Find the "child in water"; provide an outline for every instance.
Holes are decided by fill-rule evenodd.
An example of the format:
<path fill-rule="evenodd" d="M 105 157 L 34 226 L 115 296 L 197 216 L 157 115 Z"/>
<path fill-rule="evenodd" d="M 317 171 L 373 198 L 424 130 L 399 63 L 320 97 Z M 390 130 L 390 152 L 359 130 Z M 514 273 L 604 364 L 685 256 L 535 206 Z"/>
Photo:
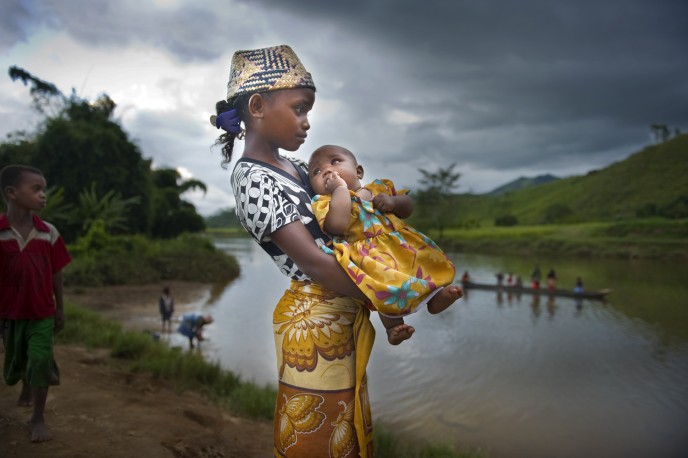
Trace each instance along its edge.
<path fill-rule="evenodd" d="M 316 194 L 312 202 L 313 212 L 324 231 L 333 237 L 333 250 L 323 247 L 327 251 L 332 251 L 349 276 L 367 297 L 378 312 L 387 331 L 389 343 L 396 345 L 411 337 L 415 329 L 403 324 L 403 316 L 410 314 L 426 304 L 429 312 L 435 314 L 442 312 L 463 295 L 462 288 L 451 285 L 455 275 L 455 267 L 436 243 L 401 220 L 411 215 L 414 206 L 405 191 L 396 191 L 390 180 L 376 180 L 362 187 L 360 181 L 363 177 L 363 167 L 359 165 L 353 153 L 341 146 L 325 145 L 314 151 L 309 160 L 309 177 L 311 186 Z"/>

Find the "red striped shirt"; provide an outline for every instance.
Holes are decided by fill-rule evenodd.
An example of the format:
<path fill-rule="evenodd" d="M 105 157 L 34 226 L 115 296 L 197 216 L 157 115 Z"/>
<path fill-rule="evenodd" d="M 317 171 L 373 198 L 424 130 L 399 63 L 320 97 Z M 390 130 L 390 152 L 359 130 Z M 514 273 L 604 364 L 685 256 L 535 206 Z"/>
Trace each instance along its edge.
<path fill-rule="evenodd" d="M 53 275 L 58 272 L 72 260 L 59 233 L 54 226 L 33 215 L 34 230 L 32 230 L 27 239 L 23 239 L 19 233 L 11 227 L 5 213 L 0 216 L 0 318 L 13 319 L 40 319 L 55 316 L 55 304 L 53 286 Z"/>

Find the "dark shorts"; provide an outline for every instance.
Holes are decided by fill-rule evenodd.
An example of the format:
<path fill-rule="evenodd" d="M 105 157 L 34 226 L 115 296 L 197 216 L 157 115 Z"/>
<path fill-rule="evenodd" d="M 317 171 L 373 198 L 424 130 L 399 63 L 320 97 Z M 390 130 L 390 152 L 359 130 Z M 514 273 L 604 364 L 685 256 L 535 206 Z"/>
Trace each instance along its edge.
<path fill-rule="evenodd" d="M 53 317 L 39 320 L 7 320 L 4 336 L 5 353 L 3 374 L 6 385 L 14 385 L 24 378 L 29 386 L 41 388 L 59 384 L 59 370 L 53 356 L 53 346 L 54 324 Z"/>

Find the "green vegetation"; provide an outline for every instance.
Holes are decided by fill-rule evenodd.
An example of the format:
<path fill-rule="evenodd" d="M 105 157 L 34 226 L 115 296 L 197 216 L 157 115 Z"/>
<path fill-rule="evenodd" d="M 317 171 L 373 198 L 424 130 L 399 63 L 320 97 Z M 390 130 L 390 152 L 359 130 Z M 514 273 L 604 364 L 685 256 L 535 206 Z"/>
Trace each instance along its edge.
<path fill-rule="evenodd" d="M 69 249 L 75 260 L 64 269 L 64 280 L 66 285 L 92 286 L 151 283 L 169 279 L 195 281 L 211 283 L 224 283 L 238 276 L 241 269 L 236 258 L 217 249 L 208 238 L 195 235 L 182 235 L 175 239 L 151 240 L 141 235 L 110 235 L 105 230 L 103 224 L 99 221 Z"/>
<path fill-rule="evenodd" d="M 88 348 L 109 348 L 118 369 L 136 372 L 146 372 L 163 381 L 178 393 L 189 390 L 201 393 L 213 401 L 241 416 L 255 419 L 272 420 L 275 408 L 276 390 L 269 386 L 258 386 L 254 383 L 242 381 L 240 377 L 221 368 L 219 364 L 206 361 L 200 354 L 169 347 L 164 343 L 153 340 L 150 334 L 126 331 L 118 324 L 101 317 L 98 313 L 90 311 L 66 301 L 65 306 L 66 321 L 70 324 L 57 337 L 57 343 L 82 345 Z M 378 458 L 392 458 L 477 458 L 487 456 L 479 452 L 454 452 L 450 445 L 427 444 L 421 447 L 402 444 L 382 426 L 376 427 L 375 438 Z"/>
<path fill-rule="evenodd" d="M 139 148 L 114 118 L 115 102 L 104 94 L 93 102 L 79 97 L 74 91 L 68 98 L 52 84 L 41 80 L 20 68 L 11 67 L 9 73 L 13 80 L 18 79 L 29 86 L 34 108 L 43 118 L 34 132 L 12 132 L 0 145 L 0 168 L 15 163 L 35 166 L 42 170 L 51 189 L 48 194 L 49 206 L 40 213 L 43 218 L 56 224 L 67 242 L 72 242 L 85 233 L 94 220 L 106 221 L 108 231 L 114 234 L 144 234 L 153 238 L 174 237 L 185 232 L 201 232 L 204 228 L 204 221 L 192 204 L 183 200 L 180 196 L 189 189 L 199 188 L 205 191 L 205 185 L 197 180 L 182 180 L 176 169 L 152 169 L 151 161 L 143 157 Z"/>
<path fill-rule="evenodd" d="M 374 438 L 376 457 L 383 458 L 472 458 L 485 458 L 490 455 L 479 449 L 475 450 L 466 449 L 458 451 L 450 444 L 432 444 L 426 443 L 413 445 L 400 441 L 398 437 L 389 432 L 385 425 L 379 422 L 375 424 L 374 434 Z"/>
<path fill-rule="evenodd" d="M 443 247 L 475 252 L 499 252 L 525 254 L 546 253 L 604 257 L 688 259 L 688 134 L 678 135 L 659 144 L 650 146 L 624 160 L 611 165 L 605 169 L 497 195 L 481 195 L 465 194 L 449 196 L 443 207 L 443 221 L 441 226 L 422 211 L 415 212 L 409 222 L 440 241 Z M 417 197 L 417 208 L 427 204 Z"/>
<path fill-rule="evenodd" d="M 550 225 L 497 227 L 482 227 L 467 229 L 456 228 L 445 230 L 445 238 L 439 242 L 443 248 L 466 252 L 496 253 L 525 255 L 554 253 L 575 256 L 618 258 L 679 259 L 688 259 L 688 219 L 678 220 L 652 219 L 654 220 L 633 220 L 629 221 Z M 427 234 L 432 237 L 438 234 L 431 231 Z"/>
<path fill-rule="evenodd" d="M 107 320 L 95 312 L 89 311 L 67 302 L 65 308 L 66 321 L 70 324 L 61 333 L 57 334 L 57 342 L 83 345 L 89 348 L 111 348 L 111 355 L 120 363 L 122 368 L 135 372 L 148 372 L 167 383 L 178 392 L 193 390 L 204 394 L 213 400 L 239 414 L 251 418 L 271 419 L 274 413 L 275 390 L 269 386 L 259 387 L 254 384 L 242 382 L 240 378 L 232 373 L 224 370 L 218 364 L 205 361 L 200 354 L 183 351 L 178 348 L 169 348 L 166 344 L 154 341 L 149 334 L 124 331 L 119 324 Z"/>
<path fill-rule="evenodd" d="M 445 227 L 462 228 L 480 226 L 493 226 L 496 219 L 505 215 L 511 215 L 524 225 L 585 223 L 594 222 L 615 222 L 641 219 L 640 217 L 661 217 L 669 219 L 688 219 L 688 133 L 674 137 L 662 143 L 650 146 L 602 170 L 593 171 L 584 176 L 577 176 L 554 181 L 495 196 L 466 194 L 452 195 L 448 208 L 456 209 L 447 216 Z M 412 225 L 424 222 L 414 215 L 411 220 Z"/>

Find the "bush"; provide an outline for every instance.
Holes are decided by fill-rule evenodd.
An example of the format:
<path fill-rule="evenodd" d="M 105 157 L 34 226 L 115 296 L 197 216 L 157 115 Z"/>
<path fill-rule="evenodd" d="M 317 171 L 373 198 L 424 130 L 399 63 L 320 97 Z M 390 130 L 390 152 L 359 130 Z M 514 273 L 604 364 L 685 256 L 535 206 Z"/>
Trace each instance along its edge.
<path fill-rule="evenodd" d="M 87 233 L 69 248 L 74 260 L 64 269 L 64 283 L 69 286 L 94 286 L 153 283 L 164 280 L 176 280 L 197 281 L 210 283 L 225 282 L 239 276 L 240 268 L 236 258 L 215 248 L 209 239 L 196 235 L 183 235 L 175 239 L 159 240 L 151 240 L 139 235 L 111 235 L 106 233 L 103 226 L 96 223 Z"/>
<path fill-rule="evenodd" d="M 548 206 L 545 212 L 544 220 L 545 224 L 551 224 L 571 222 L 573 214 L 573 210 L 565 204 L 558 203 Z"/>
<path fill-rule="evenodd" d="M 495 219 L 495 226 L 499 226 L 508 227 L 515 226 L 518 224 L 518 220 L 515 216 L 511 215 L 502 215 L 504 216 L 500 216 Z"/>

